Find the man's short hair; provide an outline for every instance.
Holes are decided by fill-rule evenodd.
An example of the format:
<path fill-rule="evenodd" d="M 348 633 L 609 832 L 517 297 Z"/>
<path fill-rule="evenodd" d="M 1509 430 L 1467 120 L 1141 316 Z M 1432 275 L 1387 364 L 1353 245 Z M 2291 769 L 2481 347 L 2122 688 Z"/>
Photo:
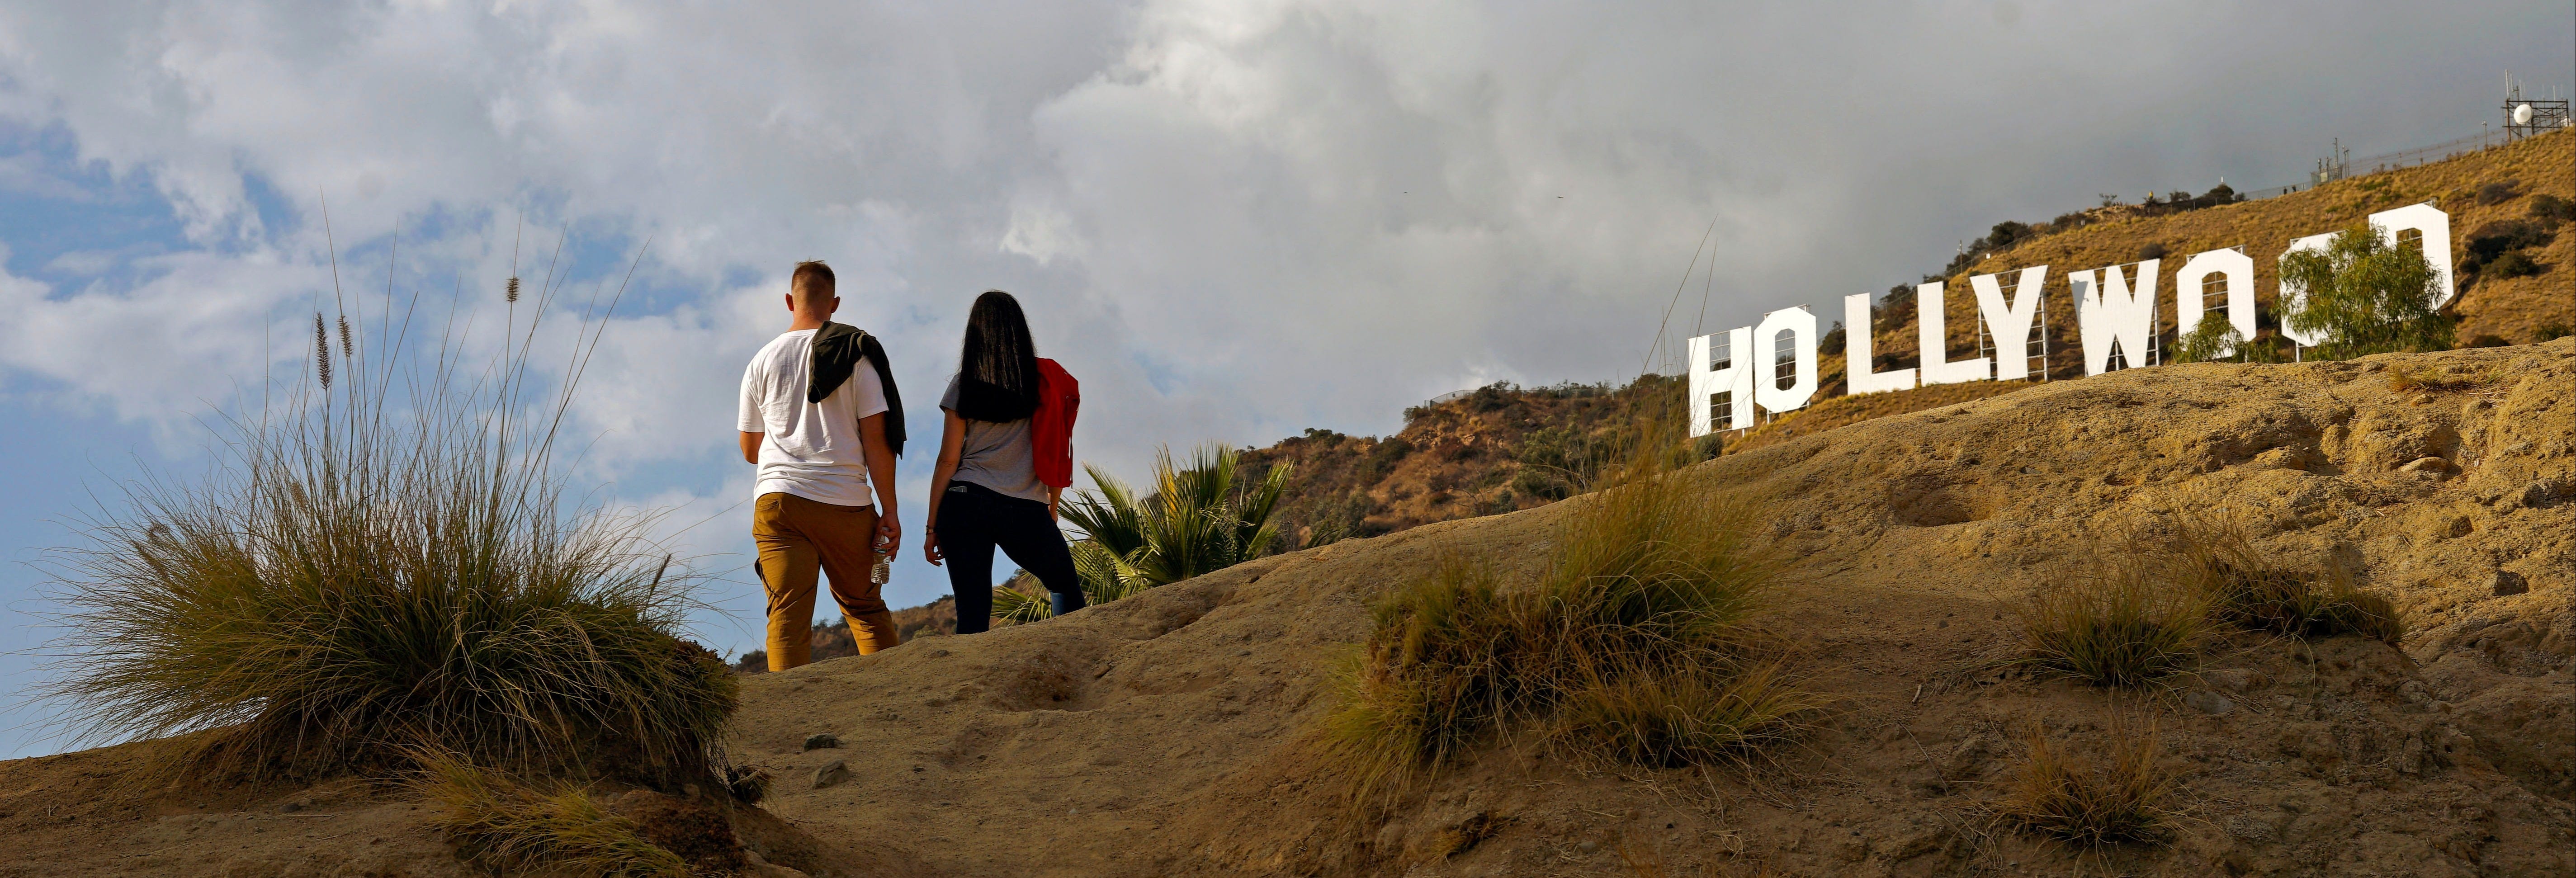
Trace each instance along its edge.
<path fill-rule="evenodd" d="M 807 260 L 796 264 L 791 277 L 791 291 L 796 297 L 800 306 L 805 305 L 808 292 L 818 292 L 826 298 L 836 295 L 836 281 L 832 269 L 822 260 Z"/>

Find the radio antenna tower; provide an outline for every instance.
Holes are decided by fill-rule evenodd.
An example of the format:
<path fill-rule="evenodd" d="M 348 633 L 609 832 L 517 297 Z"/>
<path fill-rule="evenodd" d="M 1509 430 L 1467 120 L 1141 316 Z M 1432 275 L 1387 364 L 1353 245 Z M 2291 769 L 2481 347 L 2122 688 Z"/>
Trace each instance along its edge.
<path fill-rule="evenodd" d="M 2512 141 L 2576 126 L 2576 121 L 2570 121 L 2570 101 L 2562 99 L 2554 100 L 2524 99 L 2520 84 L 2515 82 L 2508 70 L 2506 78 L 2508 88 L 2502 110 L 2507 141 Z"/>

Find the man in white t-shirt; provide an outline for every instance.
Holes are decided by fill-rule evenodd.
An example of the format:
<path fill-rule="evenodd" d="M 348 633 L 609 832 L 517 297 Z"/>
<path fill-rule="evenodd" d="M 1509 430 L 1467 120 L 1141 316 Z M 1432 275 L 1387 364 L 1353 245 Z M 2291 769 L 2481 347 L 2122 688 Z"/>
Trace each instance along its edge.
<path fill-rule="evenodd" d="M 759 552 L 757 566 L 767 594 L 767 651 L 770 670 L 784 670 L 810 662 L 810 639 L 818 570 L 829 577 L 831 590 L 862 655 L 899 644 L 897 627 L 871 574 L 880 554 L 892 558 L 900 543 L 894 472 L 897 447 L 888 441 L 888 402 L 880 347 L 875 359 L 840 360 L 851 371 L 841 377 L 826 365 L 825 381 L 840 380 L 818 401 L 810 401 L 818 334 L 866 335 L 828 321 L 839 305 L 832 270 L 818 260 L 796 266 L 785 302 L 794 319 L 788 331 L 765 345 L 751 360 L 743 376 L 738 430 L 743 459 L 756 465 L 754 533 Z"/>

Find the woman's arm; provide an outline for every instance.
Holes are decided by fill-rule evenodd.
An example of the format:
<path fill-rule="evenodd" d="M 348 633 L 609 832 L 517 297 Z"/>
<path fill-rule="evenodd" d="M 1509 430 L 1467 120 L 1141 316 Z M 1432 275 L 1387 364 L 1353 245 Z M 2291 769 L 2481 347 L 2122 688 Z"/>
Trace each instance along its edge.
<path fill-rule="evenodd" d="M 942 409 L 945 421 L 940 451 L 935 465 L 927 507 L 923 544 L 927 561 L 935 566 L 941 565 L 944 558 L 938 547 L 937 525 L 941 502 L 960 461 L 965 421 L 953 411 Z"/>
<path fill-rule="evenodd" d="M 1046 487 L 1047 505 L 1051 520 L 1058 518 L 1058 508 L 1062 489 L 1050 485 Z"/>

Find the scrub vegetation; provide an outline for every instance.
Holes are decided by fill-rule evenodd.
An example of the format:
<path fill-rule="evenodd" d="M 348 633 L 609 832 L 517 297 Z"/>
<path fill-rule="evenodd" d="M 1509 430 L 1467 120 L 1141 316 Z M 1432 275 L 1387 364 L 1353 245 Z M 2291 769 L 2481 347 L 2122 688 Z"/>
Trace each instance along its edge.
<path fill-rule="evenodd" d="M 2023 661 L 2038 671 L 2105 687 L 2134 688 L 2157 686 L 2192 669 L 2213 633 L 2206 601 L 2200 594 L 2157 576 L 2155 570 L 2142 564 L 2129 564 L 2110 571 L 2043 587 L 2019 612 L 2027 651 Z"/>
<path fill-rule="evenodd" d="M 2409 633 L 2404 619 L 2387 596 L 2360 588 L 2348 572 L 2333 566 L 2321 572 L 2287 569 L 2270 562 L 2251 544 L 2242 527 L 2226 519 L 2186 516 L 2175 518 L 2172 532 L 2156 548 L 2182 587 L 2206 602 L 2213 622 L 2244 630 L 2307 638 L 2358 635 L 2396 647 Z"/>
<path fill-rule="evenodd" d="M 1678 378 L 1646 376 L 1624 386 L 1570 383 L 1535 388 L 1498 383 L 1406 409 L 1403 430 L 1382 438 L 1311 429 L 1266 448 L 1245 450 L 1239 464 L 1255 478 L 1274 467 L 1295 466 L 1278 508 L 1281 549 L 1307 548 L 1348 538 L 1377 536 L 1433 522 L 1531 509 L 1599 487 L 1625 461 L 1620 449 L 1635 447 L 1633 412 L 1641 404 L 1671 405 L 1683 391 Z"/>
<path fill-rule="evenodd" d="M 1671 470 L 1664 455 L 1634 455 L 1618 483 L 1572 502 L 1542 571 L 1525 581 L 1509 577 L 1475 558 L 1451 557 L 1432 574 L 1397 588 L 1374 608 L 1373 631 L 1341 672 L 1340 703 L 1326 718 L 1326 739 L 1354 766 L 1359 801 L 1405 789 L 1418 777 L 1493 739 L 1527 730 L 1571 751 L 1656 766 L 1698 764 L 1742 756 L 1797 733 L 1825 701 L 1799 688 L 1762 646 L 1754 627 L 1763 610 L 1761 595 L 1777 569 L 1773 557 L 1756 543 L 1747 505 L 1708 490 L 1696 475 Z"/>
<path fill-rule="evenodd" d="M 2349 574 L 2335 568 L 2320 572 L 2283 568 L 2262 557 L 2237 524 L 2218 518 L 2178 515 L 2166 522 L 2162 534 L 2136 534 L 2094 562 L 2095 570 L 2039 588 L 2018 610 L 2025 651 L 2019 661 L 2041 672 L 2111 688 L 2159 690 L 2191 672 L 2215 639 L 2233 630 L 2306 639 L 2354 634 L 2395 646 L 2407 636 L 2407 623 L 2387 596 L 2360 588 Z"/>

